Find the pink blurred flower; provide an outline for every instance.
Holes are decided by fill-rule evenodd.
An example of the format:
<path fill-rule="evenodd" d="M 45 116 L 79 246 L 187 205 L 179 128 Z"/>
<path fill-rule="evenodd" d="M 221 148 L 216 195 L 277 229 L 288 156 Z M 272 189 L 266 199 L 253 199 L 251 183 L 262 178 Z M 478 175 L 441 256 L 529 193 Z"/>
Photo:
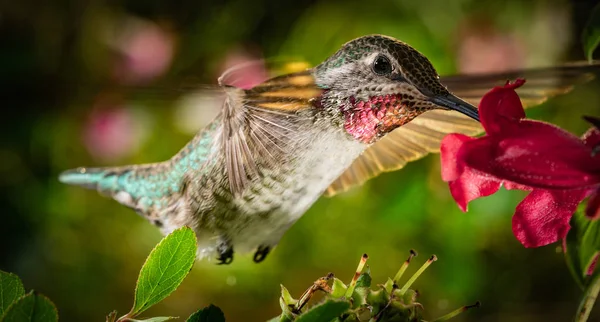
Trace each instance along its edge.
<path fill-rule="evenodd" d="M 117 36 L 109 40 L 109 43 L 117 53 L 117 58 L 113 70 L 113 74 L 120 82 L 130 84 L 138 84 L 150 81 L 163 74 L 170 66 L 174 53 L 175 40 L 172 34 L 163 29 L 158 25 L 152 22 L 134 19 L 130 18 L 118 32 Z"/>
<path fill-rule="evenodd" d="M 526 45 L 513 33 L 504 33 L 497 29 L 487 21 L 480 18 L 476 20 L 472 19 L 465 22 L 460 30 L 458 49 L 458 68 L 461 73 L 477 73 L 500 72 L 515 69 L 522 68 L 525 62 L 526 54 Z"/>
<path fill-rule="evenodd" d="M 551 124 L 525 119 L 525 113 L 515 89 L 523 85 L 524 79 L 501 87 L 495 87 L 482 98 L 479 107 L 481 122 L 486 132 L 485 137 L 473 138 L 459 134 L 446 135 L 441 145 L 442 177 L 449 184 L 452 195 L 461 209 L 465 212 L 469 202 L 477 198 L 494 194 L 503 184 L 506 188 L 532 191 L 517 207 L 513 220 L 513 231 L 518 240 L 526 247 L 537 247 L 549 244 L 565 237 L 569 229 L 570 218 L 583 199 L 591 195 L 586 213 L 591 218 L 598 218 L 600 175 L 600 156 L 595 155 L 595 150 L 600 142 L 600 130 L 591 128 L 581 139 Z"/>
<path fill-rule="evenodd" d="M 105 161 L 114 161 L 129 155 L 138 149 L 140 137 L 139 132 L 134 117 L 129 109 L 125 108 L 120 101 L 112 99 L 100 98 L 89 117 L 89 120 L 85 127 L 83 135 L 83 139 L 89 153 L 96 158 Z"/>

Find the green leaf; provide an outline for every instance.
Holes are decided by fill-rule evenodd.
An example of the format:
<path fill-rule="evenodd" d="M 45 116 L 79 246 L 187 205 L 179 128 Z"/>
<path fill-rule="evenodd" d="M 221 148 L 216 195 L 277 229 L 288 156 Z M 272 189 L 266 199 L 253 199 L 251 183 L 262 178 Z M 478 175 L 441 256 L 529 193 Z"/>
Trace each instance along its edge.
<path fill-rule="evenodd" d="M 286 288 L 282 285 L 280 285 L 281 289 L 281 297 L 286 305 L 288 305 L 288 306 L 297 304 L 298 300 L 294 299 Z"/>
<path fill-rule="evenodd" d="M 356 309 L 363 305 L 367 305 L 367 298 L 371 290 L 369 288 L 365 287 L 356 287 L 350 299 L 352 309 Z"/>
<path fill-rule="evenodd" d="M 6 311 L 1 321 L 4 322 L 22 322 L 26 321 L 33 322 L 53 322 L 58 321 L 58 316 L 57 311 L 53 303 L 43 295 L 30 292 L 30 293 L 20 298 L 11 305 Z"/>
<path fill-rule="evenodd" d="M 371 281 L 372 279 L 370 275 L 370 267 L 367 265 L 365 272 L 362 273 L 357 280 L 356 284 L 356 288 L 366 287 L 370 287 L 371 285 Z"/>
<path fill-rule="evenodd" d="M 596 220 L 589 220 L 584 214 L 583 207 L 579 207 L 570 222 L 571 228 L 566 238 L 567 250 L 565 256 L 568 267 L 579 286 L 583 289 L 589 281 L 587 272 L 592 260 L 596 257 L 600 250 L 600 221 Z"/>
<path fill-rule="evenodd" d="M 581 258 L 580 259 L 581 267 L 586 274 L 593 260 L 598 254 L 600 250 L 600 221 L 596 220 L 592 221 L 586 218 L 585 216 L 585 220 L 589 222 L 584 233 L 583 234 L 580 247 Z"/>
<path fill-rule="evenodd" d="M 192 314 L 185 322 L 225 322 L 225 317 L 222 311 L 218 307 L 211 304 L 209 306 L 199 310 Z"/>
<path fill-rule="evenodd" d="M 281 322 L 285 322 L 292 321 L 295 319 L 295 315 L 292 311 L 293 304 L 292 306 L 291 306 L 285 303 L 284 297 L 280 297 L 279 300 L 280 307 L 282 311 L 281 315 L 279 317 Z"/>
<path fill-rule="evenodd" d="M 331 300 L 327 300 L 321 304 L 314 306 L 310 309 L 304 313 L 299 316 L 296 320 L 296 322 L 317 322 L 330 321 L 338 317 L 345 312 L 350 308 L 350 304 L 346 301 Z"/>
<path fill-rule="evenodd" d="M 154 318 L 142 319 L 144 320 L 131 319 L 128 321 L 137 322 L 161 322 L 173 320 L 178 319 L 178 317 L 152 317 Z"/>
<path fill-rule="evenodd" d="M 367 301 L 372 308 L 373 312 L 378 312 L 389 303 L 389 298 L 388 294 L 384 288 L 381 288 L 381 289 L 374 291 L 369 292 L 367 295 Z"/>
<path fill-rule="evenodd" d="M 163 239 L 151 252 L 141 270 L 138 279 L 135 292 L 135 299 L 133 307 L 128 315 L 129 317 L 133 317 L 159 302 L 165 298 L 177 288 L 190 271 L 195 260 L 197 246 L 194 232 L 188 227 L 184 227 L 174 231 Z"/>
<path fill-rule="evenodd" d="M 334 277 L 333 283 L 332 286 L 332 292 L 330 295 L 334 298 L 340 298 L 344 296 L 347 289 L 347 287 L 342 281 L 337 278 Z"/>
<path fill-rule="evenodd" d="M 583 271 L 581 267 L 580 254 L 580 245 L 583 234 L 589 225 L 590 221 L 585 221 L 582 212 L 578 209 L 570 220 L 570 224 L 571 228 L 568 233 L 566 239 L 566 246 L 565 257 L 567 265 L 576 283 L 583 289 L 585 282 Z"/>
<path fill-rule="evenodd" d="M 267 321 L 268 322 L 280 322 L 281 320 L 280 316 L 275 316 L 277 317 L 274 317 Z"/>
<path fill-rule="evenodd" d="M 600 3 L 592 11 L 591 16 L 586 25 L 583 32 L 582 36 L 582 40 L 584 47 L 584 52 L 588 60 L 592 61 L 593 53 L 600 43 Z"/>
<path fill-rule="evenodd" d="M 1 318 L 9 306 L 19 298 L 23 296 L 25 292 L 23 285 L 21 281 L 17 275 L 10 273 L 5 272 L 0 270 L 0 316 Z"/>
<path fill-rule="evenodd" d="M 402 295 L 402 303 L 404 303 L 406 305 L 410 305 L 416 302 L 416 301 L 418 294 L 415 290 L 409 289 Z"/>

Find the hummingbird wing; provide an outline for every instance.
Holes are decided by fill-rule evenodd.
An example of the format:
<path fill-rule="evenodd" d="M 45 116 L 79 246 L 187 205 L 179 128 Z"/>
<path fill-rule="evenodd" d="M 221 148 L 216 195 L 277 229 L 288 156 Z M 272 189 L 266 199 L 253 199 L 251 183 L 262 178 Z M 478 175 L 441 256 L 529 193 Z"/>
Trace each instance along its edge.
<path fill-rule="evenodd" d="M 516 90 L 525 108 L 535 106 L 545 102 L 548 98 L 567 93 L 572 90 L 575 85 L 585 83 L 594 79 L 600 70 L 600 61 L 590 63 L 586 61 L 580 61 L 554 67 L 542 68 L 520 70 L 489 74 L 467 74 L 441 77 L 440 80 L 448 89 L 451 92 L 476 106 L 477 106 L 482 96 L 494 87 L 502 85 L 508 80 L 513 80 L 517 78 L 522 78 L 526 79 L 526 85 Z"/>
<path fill-rule="evenodd" d="M 314 79 L 309 70 L 272 78 L 246 91 L 231 87 L 227 89 L 229 94 L 223 108 L 223 131 L 221 142 L 225 157 L 226 169 L 231 191 L 234 195 L 238 195 L 248 188 L 249 183 L 259 180 L 264 170 L 273 168 L 286 162 L 285 158 L 289 155 L 290 147 L 303 140 L 307 139 L 307 134 L 297 128 L 307 116 L 302 111 L 313 108 L 310 100 L 320 95 L 322 91 L 314 83 Z"/>
<path fill-rule="evenodd" d="M 262 95 L 246 96 L 239 87 L 250 87 L 271 77 L 307 68 L 305 63 L 284 58 L 274 58 L 267 60 L 252 61 L 231 68 L 221 75 L 219 79 L 221 86 L 203 84 L 193 77 L 186 77 L 175 82 L 171 81 L 153 86 L 118 86 L 110 89 L 112 94 L 117 94 L 125 100 L 142 100 L 148 102 L 157 101 L 167 103 L 187 95 L 200 94 L 211 98 L 211 106 L 202 103 L 198 108 L 206 109 L 214 105 L 222 107 L 221 111 L 214 110 L 216 119 L 200 132 L 170 160 L 159 163 L 101 168 L 81 168 L 64 171 L 59 178 L 61 182 L 98 190 L 100 193 L 111 196 L 121 203 L 144 213 L 156 208 L 164 207 L 163 202 L 167 197 L 175 192 L 188 171 L 192 171 L 196 177 L 202 176 L 203 165 L 210 161 L 213 138 L 219 137 L 227 157 L 232 189 L 240 189 L 257 174 L 255 159 L 257 155 L 267 161 L 272 159 L 260 156 L 269 152 L 269 149 L 282 145 L 285 140 L 276 136 L 286 136 L 284 129 L 292 127 L 283 121 L 283 113 L 259 100 Z M 95 93 L 103 87 L 90 84 L 81 88 L 87 93 Z M 282 95 L 267 94 L 265 90 L 263 96 L 270 96 L 272 101 Z M 259 153 L 250 155 L 249 151 Z M 213 98 L 218 104 L 212 104 Z M 279 102 L 281 107 L 285 103 Z M 221 135 L 225 131 L 227 135 Z"/>
<path fill-rule="evenodd" d="M 475 135 L 483 131 L 480 123 L 454 111 L 433 110 L 424 113 L 410 122 L 396 129 L 371 146 L 335 181 L 326 190 L 325 195 L 330 196 L 346 191 L 354 186 L 359 185 L 383 172 L 394 171 L 402 168 L 409 162 L 419 159 L 430 153 L 439 153 L 440 143 L 445 135 L 452 133 L 460 133 L 468 135 Z M 591 81 L 600 70 L 600 63 L 578 62 L 556 67 L 520 70 L 500 73 L 486 74 L 458 75 L 441 77 L 440 81 L 447 86 L 448 90 L 463 99 L 477 106 L 482 96 L 495 86 L 503 85 L 507 80 L 513 80 L 517 78 L 524 78 L 528 81 L 517 91 L 525 108 L 539 105 L 551 97 L 569 92 L 575 85 Z"/>

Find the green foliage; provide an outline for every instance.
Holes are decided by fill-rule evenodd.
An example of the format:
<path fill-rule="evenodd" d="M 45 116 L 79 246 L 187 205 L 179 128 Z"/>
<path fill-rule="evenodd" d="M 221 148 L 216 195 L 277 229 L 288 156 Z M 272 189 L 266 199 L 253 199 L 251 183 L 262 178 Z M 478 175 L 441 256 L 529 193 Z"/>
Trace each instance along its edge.
<path fill-rule="evenodd" d="M 358 279 L 357 278 L 356 286 L 357 288 L 366 287 L 370 287 L 371 285 L 371 281 L 372 281 L 370 273 L 370 269 L 367 265 L 366 271 L 360 275 Z"/>
<path fill-rule="evenodd" d="M 319 279 L 302 294 L 299 299 L 294 299 L 282 284 L 280 302 L 282 313 L 269 321 L 289 322 L 293 321 L 298 322 L 327 321 L 343 322 L 374 321 L 394 321 L 405 322 L 422 321 L 422 314 L 423 306 L 417 300 L 418 292 L 408 288 L 437 257 L 432 256 L 408 281 L 402 288 L 398 288 L 396 280 L 389 279 L 385 284 L 379 284 L 375 290 L 371 289 L 372 279 L 369 266 L 363 271 L 367 257 L 365 253 L 355 274 L 355 278 L 347 285 L 330 274 Z M 305 309 L 306 304 L 317 291 L 325 292 L 325 298 L 322 303 Z M 438 319 L 435 321 L 443 321 L 452 318 L 468 309 L 479 305 L 465 306 Z M 397 276 L 401 276 L 411 260 L 417 254 L 411 251 L 410 257 L 402 266 Z"/>
<path fill-rule="evenodd" d="M 152 250 L 141 269 L 136 286 L 134 304 L 130 312 L 117 320 L 116 317 L 116 312 L 111 312 L 107 318 L 107 322 L 120 321 L 141 321 L 154 322 L 167 321 L 177 319 L 174 317 L 155 317 L 143 320 L 135 320 L 134 318 L 145 310 L 159 302 L 175 291 L 192 268 L 195 261 L 197 246 L 195 234 L 189 227 L 183 227 L 174 231 L 162 239 L 160 243 Z"/>
<path fill-rule="evenodd" d="M 133 307 L 128 315 L 134 316 L 142 312 L 165 298 L 176 289 L 187 275 L 191 269 L 195 260 L 197 246 L 194 232 L 188 227 L 184 227 L 174 231 L 162 240 L 151 252 L 141 270 L 137 282 L 135 294 L 135 299 Z"/>
<path fill-rule="evenodd" d="M 192 314 L 185 322 L 225 322 L 225 317 L 222 311 L 217 307 L 211 304 L 209 306 L 199 310 Z"/>
<path fill-rule="evenodd" d="M 589 220 L 584 214 L 581 206 L 572 218 L 570 223 L 571 227 L 566 239 L 567 248 L 565 253 L 567 264 L 575 280 L 581 288 L 585 288 L 589 284 L 590 278 L 588 272 L 591 264 L 594 259 L 600 253 L 600 221 L 596 220 Z"/>
<path fill-rule="evenodd" d="M 26 321 L 35 322 L 49 322 L 58 321 L 58 316 L 57 311 L 53 303 L 46 297 L 40 294 L 35 294 L 33 291 L 28 294 L 21 297 L 10 305 L 0 320 L 3 322 L 22 322 Z"/>
<path fill-rule="evenodd" d="M 583 32 L 582 39 L 585 54 L 590 62 L 593 58 L 593 53 L 600 43 L 600 4 L 594 8 Z"/>
<path fill-rule="evenodd" d="M 347 289 L 346 285 L 340 280 L 338 278 L 334 278 L 333 284 L 332 287 L 332 291 L 330 294 L 331 297 L 336 298 L 341 298 L 346 293 Z"/>
<path fill-rule="evenodd" d="M 350 308 L 350 303 L 347 301 L 342 301 L 338 300 L 328 299 L 322 303 L 315 306 L 310 310 L 296 319 L 297 322 L 311 322 L 326 321 L 330 321 L 340 316 Z"/>
<path fill-rule="evenodd" d="M 166 236 L 151 252 L 141 270 L 137 283 L 134 306 L 128 314 L 118 319 L 116 310 L 112 312 L 106 317 L 107 322 L 123 321 L 142 322 L 163 322 L 177 319 L 177 317 L 154 317 L 146 319 L 134 319 L 138 314 L 167 297 L 180 285 L 191 269 L 195 260 L 197 247 L 195 234 L 189 227 L 183 227 Z M 24 296 L 24 288 L 20 280 L 16 275 L 0 271 L 0 322 L 19 322 L 23 321 L 42 322 L 58 321 L 57 311 L 53 303 L 43 295 L 32 292 Z M 213 321 L 217 322 L 225 320 L 223 314 L 217 307 L 211 306 L 195 313 L 186 321 Z"/>
<path fill-rule="evenodd" d="M 584 293 L 577 311 L 575 317 L 575 322 L 584 322 L 588 320 L 590 314 L 598 295 L 600 291 L 600 274 L 594 274 L 593 277 L 585 288 Z"/>
<path fill-rule="evenodd" d="M 597 267 L 592 270 L 591 265 L 600 253 L 600 221 L 588 219 L 584 213 L 584 206 L 580 205 L 570 222 L 571 228 L 566 238 L 566 247 L 565 254 L 567 265 L 576 282 L 583 290 L 583 295 L 579 307 L 575 316 L 575 321 L 580 322 L 587 321 L 600 289 L 600 271 Z"/>
<path fill-rule="evenodd" d="M 23 321 L 42 322 L 50 322 L 58 320 L 57 310 L 52 302 L 47 298 L 41 294 L 37 294 L 32 291 L 24 296 L 25 291 L 22 282 L 16 275 L 2 271 L 0 271 L 0 322 L 19 322 Z"/>
<path fill-rule="evenodd" d="M 143 319 L 144 320 L 131 319 L 128 321 L 137 322 L 162 322 L 166 321 L 175 320 L 178 318 L 176 317 L 151 317 L 153 318 Z"/>
<path fill-rule="evenodd" d="M 25 292 L 23 285 L 17 275 L 1 271 L 0 272 L 0 317 L 2 317 L 9 306 L 15 301 L 19 298 L 23 296 Z"/>

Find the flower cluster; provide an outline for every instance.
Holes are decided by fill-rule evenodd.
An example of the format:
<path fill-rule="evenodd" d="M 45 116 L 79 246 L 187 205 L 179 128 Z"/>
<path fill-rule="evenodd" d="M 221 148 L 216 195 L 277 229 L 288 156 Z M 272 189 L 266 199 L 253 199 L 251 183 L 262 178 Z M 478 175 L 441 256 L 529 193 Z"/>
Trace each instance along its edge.
<path fill-rule="evenodd" d="M 474 138 L 459 134 L 446 135 L 441 145 L 442 179 L 449 183 L 451 194 L 461 209 L 466 212 L 468 203 L 477 198 L 494 194 L 502 185 L 507 189 L 531 191 L 517 207 L 512 221 L 514 235 L 526 248 L 543 246 L 564 238 L 570 228 L 569 222 L 578 205 L 589 196 L 585 215 L 592 219 L 600 217 L 600 155 L 596 153 L 600 143 L 600 131 L 594 126 L 580 138 L 551 124 L 527 119 L 520 100 L 515 90 L 524 84 L 525 80 L 518 80 L 501 87 L 495 87 L 482 98 L 479 107 L 481 123 L 486 132 L 484 136 Z"/>

